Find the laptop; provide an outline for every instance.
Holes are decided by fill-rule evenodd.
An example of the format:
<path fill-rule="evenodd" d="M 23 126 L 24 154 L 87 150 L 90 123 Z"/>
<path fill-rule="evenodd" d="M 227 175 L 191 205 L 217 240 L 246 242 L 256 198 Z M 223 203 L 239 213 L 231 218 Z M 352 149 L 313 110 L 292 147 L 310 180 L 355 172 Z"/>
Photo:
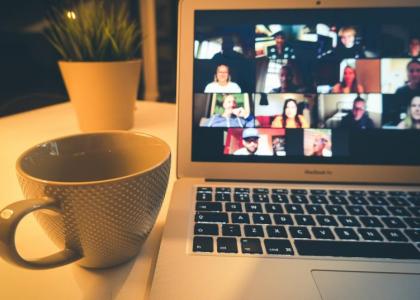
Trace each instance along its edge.
<path fill-rule="evenodd" d="M 418 299 L 420 294 L 420 140 L 419 53 L 420 3 L 416 1 L 315 1 L 183 0 L 179 5 L 178 52 L 178 118 L 177 177 L 163 234 L 150 295 L 152 299 Z"/>

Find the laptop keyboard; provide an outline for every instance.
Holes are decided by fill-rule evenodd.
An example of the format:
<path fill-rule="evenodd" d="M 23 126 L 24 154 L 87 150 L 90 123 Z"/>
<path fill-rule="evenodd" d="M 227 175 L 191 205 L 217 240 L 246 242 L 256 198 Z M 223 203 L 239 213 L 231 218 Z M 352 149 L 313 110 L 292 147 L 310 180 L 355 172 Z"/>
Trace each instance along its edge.
<path fill-rule="evenodd" d="M 387 191 L 335 190 L 312 189 L 288 189 L 209 187 L 201 186 L 196 189 L 194 233 L 192 251 L 197 253 L 230 254 L 248 254 L 268 256 L 313 256 L 412 259 L 420 259 L 420 192 Z"/>

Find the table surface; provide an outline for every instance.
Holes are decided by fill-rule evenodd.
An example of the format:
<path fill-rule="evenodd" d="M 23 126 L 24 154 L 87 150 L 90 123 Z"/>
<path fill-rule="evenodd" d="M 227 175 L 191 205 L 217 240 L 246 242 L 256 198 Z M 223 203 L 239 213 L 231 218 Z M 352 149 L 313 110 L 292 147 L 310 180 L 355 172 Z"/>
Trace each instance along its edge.
<path fill-rule="evenodd" d="M 73 299 L 147 299 L 150 288 L 169 202 L 169 198 L 176 175 L 175 165 L 176 135 L 176 110 L 174 104 L 159 103 L 138 101 L 136 110 L 134 131 L 140 131 L 154 135 L 164 140 L 170 145 L 172 153 L 171 174 L 165 199 L 157 221 L 152 231 L 138 256 L 130 262 L 114 268 L 99 270 L 86 269 L 74 264 L 47 270 L 28 270 L 10 265 L 0 258 L 0 277 L 1 299 Z M 70 102 L 7 117 L 0 118 L 0 209 L 13 202 L 24 199 L 16 177 L 15 163 L 19 155 L 25 150 L 36 144 L 57 137 L 79 133 L 76 117 Z M 20 253 L 27 258 L 41 257 L 57 251 L 57 247 L 50 241 L 31 214 L 25 218 L 19 226 L 16 241 Z"/>

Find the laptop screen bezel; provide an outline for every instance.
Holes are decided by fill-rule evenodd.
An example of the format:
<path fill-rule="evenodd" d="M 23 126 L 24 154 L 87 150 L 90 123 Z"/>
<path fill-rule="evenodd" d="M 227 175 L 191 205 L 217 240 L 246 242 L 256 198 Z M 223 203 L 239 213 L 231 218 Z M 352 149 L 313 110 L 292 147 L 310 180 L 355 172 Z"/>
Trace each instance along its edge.
<path fill-rule="evenodd" d="M 258 163 L 198 162 L 192 161 L 192 137 L 193 69 L 194 57 L 193 53 L 194 35 L 194 17 L 195 11 L 202 10 L 291 9 L 359 8 L 366 8 L 379 7 L 383 8 L 402 7 L 420 7 L 420 3 L 415 0 L 403 0 L 396 2 L 391 0 L 383 1 L 371 1 L 355 0 L 351 1 L 331 0 L 317 1 L 313 0 L 289 1 L 267 0 L 260 1 L 240 0 L 233 0 L 229 1 L 219 0 L 208 1 L 202 0 L 182 0 L 179 5 L 178 36 L 177 95 L 177 117 L 178 129 L 177 152 L 177 177 L 196 177 L 219 180 L 251 180 L 274 181 L 315 182 L 379 183 L 420 184 L 420 170 L 419 166 L 357 165 L 329 164 L 277 163 Z"/>

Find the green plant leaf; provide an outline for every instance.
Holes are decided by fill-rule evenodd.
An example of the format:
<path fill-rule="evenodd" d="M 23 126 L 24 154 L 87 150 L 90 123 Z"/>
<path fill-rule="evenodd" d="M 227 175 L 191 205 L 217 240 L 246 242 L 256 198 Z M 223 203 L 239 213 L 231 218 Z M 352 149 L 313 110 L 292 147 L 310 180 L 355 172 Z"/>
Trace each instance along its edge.
<path fill-rule="evenodd" d="M 64 60 L 77 61 L 104 61 L 129 60 L 139 57 L 140 41 L 140 32 L 136 23 L 130 20 L 128 10 L 126 4 L 120 1 L 116 1 L 105 5 L 105 1 L 101 0 L 94 0 L 87 2 L 83 1 L 75 5 L 74 8 L 66 10 L 53 8 L 52 12 L 48 17 L 49 27 L 45 32 L 47 39 L 62 57 Z"/>

